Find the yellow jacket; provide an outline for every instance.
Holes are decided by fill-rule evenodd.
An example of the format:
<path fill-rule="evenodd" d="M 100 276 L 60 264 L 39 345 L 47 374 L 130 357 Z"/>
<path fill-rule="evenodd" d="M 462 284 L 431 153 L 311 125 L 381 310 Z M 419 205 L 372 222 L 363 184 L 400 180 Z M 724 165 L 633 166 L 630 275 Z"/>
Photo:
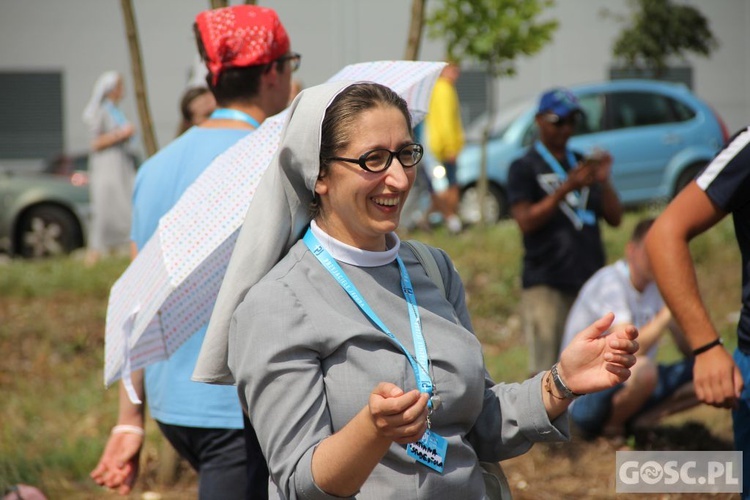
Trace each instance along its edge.
<path fill-rule="evenodd" d="M 458 95 L 453 84 L 445 78 L 439 77 L 434 86 L 426 120 L 427 146 L 433 155 L 441 162 L 447 159 L 454 159 L 464 146 L 464 137 L 461 120 Z"/>

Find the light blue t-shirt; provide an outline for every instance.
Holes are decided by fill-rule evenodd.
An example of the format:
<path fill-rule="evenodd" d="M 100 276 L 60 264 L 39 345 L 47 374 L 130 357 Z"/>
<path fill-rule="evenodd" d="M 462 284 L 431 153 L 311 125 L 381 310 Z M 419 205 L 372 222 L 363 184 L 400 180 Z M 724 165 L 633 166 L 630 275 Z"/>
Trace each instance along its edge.
<path fill-rule="evenodd" d="M 251 131 L 243 129 L 216 129 L 193 127 L 145 162 L 138 171 L 133 198 L 133 221 L 131 229 L 131 238 L 140 250 L 157 229 L 160 218 L 170 210 L 184 192 L 218 155 L 225 151 Z M 151 365 L 145 369 L 145 384 L 146 396 L 152 417 L 162 423 L 189 427 L 239 429 L 243 427 L 241 408 L 236 388 L 231 386 L 212 385 L 190 381 L 206 331 L 205 326 L 192 336 L 167 360 Z"/>

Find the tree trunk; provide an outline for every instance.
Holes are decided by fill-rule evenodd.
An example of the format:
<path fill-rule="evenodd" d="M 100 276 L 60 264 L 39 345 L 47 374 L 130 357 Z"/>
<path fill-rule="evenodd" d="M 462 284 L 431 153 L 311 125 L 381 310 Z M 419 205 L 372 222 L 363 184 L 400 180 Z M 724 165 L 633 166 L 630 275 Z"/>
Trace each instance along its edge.
<path fill-rule="evenodd" d="M 215 9 L 227 7 L 228 5 L 228 0 L 210 0 L 211 9 Z"/>
<path fill-rule="evenodd" d="M 141 127 L 141 134 L 143 138 L 145 151 L 149 157 L 156 153 L 158 149 L 153 128 L 148 102 L 139 41 L 132 2 L 132 0 L 121 0 L 121 8 L 123 13 L 128 41 L 131 63 L 131 67 L 139 116 Z"/>
<path fill-rule="evenodd" d="M 488 176 L 487 172 L 488 168 L 487 147 L 495 115 L 495 97 L 494 90 L 496 77 L 494 69 L 491 63 L 488 68 L 489 77 L 488 82 L 488 119 L 482 134 L 481 147 L 480 173 L 477 188 L 480 219 L 480 226 L 486 226 L 485 202 L 488 195 Z"/>
<path fill-rule="evenodd" d="M 424 22 L 424 15 L 425 5 L 427 0 L 412 0 L 411 14 L 411 18 L 405 56 L 405 60 L 418 60 Z"/>

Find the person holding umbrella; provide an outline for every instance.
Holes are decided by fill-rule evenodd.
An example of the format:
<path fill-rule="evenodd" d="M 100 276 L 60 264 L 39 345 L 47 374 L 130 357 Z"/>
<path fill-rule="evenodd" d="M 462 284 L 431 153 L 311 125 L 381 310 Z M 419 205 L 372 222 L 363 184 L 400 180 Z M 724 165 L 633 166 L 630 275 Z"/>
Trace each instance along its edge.
<path fill-rule="evenodd" d="M 479 460 L 496 461 L 526 452 L 534 441 L 565 440 L 567 433 L 566 407 L 577 394 L 603 389 L 626 380 L 634 360 L 636 329 L 629 325 L 600 338 L 612 322 L 612 315 L 605 316 L 579 334 L 553 368 L 521 384 L 494 384 L 485 371 L 481 346 L 473 333 L 461 280 L 447 254 L 435 248 L 425 248 L 442 278 L 435 281 L 411 250 L 396 235 L 401 209 L 412 185 L 424 147 L 414 142 L 410 113 L 404 100 L 386 86 L 367 82 L 334 82 L 306 89 L 293 101 L 280 147 L 255 192 L 244 225 L 253 228 L 253 238 L 238 240 L 232 259 L 248 272 L 227 274 L 223 286 L 240 294 L 220 294 L 215 311 L 236 303 L 229 330 L 229 366 L 269 464 L 272 498 L 482 498 L 485 488 Z M 227 319 L 214 315 L 211 322 Z"/>
<path fill-rule="evenodd" d="M 199 51 L 208 68 L 207 83 L 219 106 L 208 121 L 187 131 L 143 164 L 138 174 L 133 199 L 133 221 L 131 234 L 134 255 L 145 245 L 157 228 L 159 220 L 177 201 L 181 195 L 217 156 L 259 127 L 266 118 L 283 110 L 289 97 L 291 73 L 299 67 L 300 56 L 290 51 L 290 39 L 274 10 L 252 5 L 240 5 L 201 12 L 196 18 L 195 29 Z M 148 400 L 151 413 L 164 435 L 175 448 L 199 473 L 199 498 L 263 498 L 267 489 L 268 472 L 252 428 L 243 426 L 244 419 L 235 388 L 194 383 L 190 379 L 205 332 L 205 326 L 174 353 L 169 359 L 132 374 L 133 385 L 139 398 Z M 127 495 L 131 490 L 138 475 L 138 461 L 144 438 L 144 406 L 132 404 L 122 383 L 118 418 L 99 463 L 90 475 L 97 483 Z"/>

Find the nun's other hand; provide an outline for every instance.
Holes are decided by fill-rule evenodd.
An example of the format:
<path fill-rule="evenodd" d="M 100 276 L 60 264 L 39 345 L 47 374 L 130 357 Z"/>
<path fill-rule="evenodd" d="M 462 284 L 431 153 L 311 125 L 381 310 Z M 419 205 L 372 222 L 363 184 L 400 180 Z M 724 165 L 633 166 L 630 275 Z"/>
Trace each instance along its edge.
<path fill-rule="evenodd" d="M 406 393 L 396 385 L 386 382 L 381 382 L 371 393 L 368 404 L 371 420 L 379 436 L 387 438 L 400 444 L 405 444 L 419 440 L 427 428 L 427 410 L 428 394 L 413 390 Z"/>
<path fill-rule="evenodd" d="M 633 325 L 625 325 L 605 334 L 614 320 L 614 314 L 608 313 L 578 334 L 562 353 L 558 365 L 558 371 L 561 378 L 572 392 L 580 394 L 585 394 L 602 390 L 626 381 L 630 375 L 630 368 L 635 364 L 638 347 L 637 341 L 638 331 Z"/>

